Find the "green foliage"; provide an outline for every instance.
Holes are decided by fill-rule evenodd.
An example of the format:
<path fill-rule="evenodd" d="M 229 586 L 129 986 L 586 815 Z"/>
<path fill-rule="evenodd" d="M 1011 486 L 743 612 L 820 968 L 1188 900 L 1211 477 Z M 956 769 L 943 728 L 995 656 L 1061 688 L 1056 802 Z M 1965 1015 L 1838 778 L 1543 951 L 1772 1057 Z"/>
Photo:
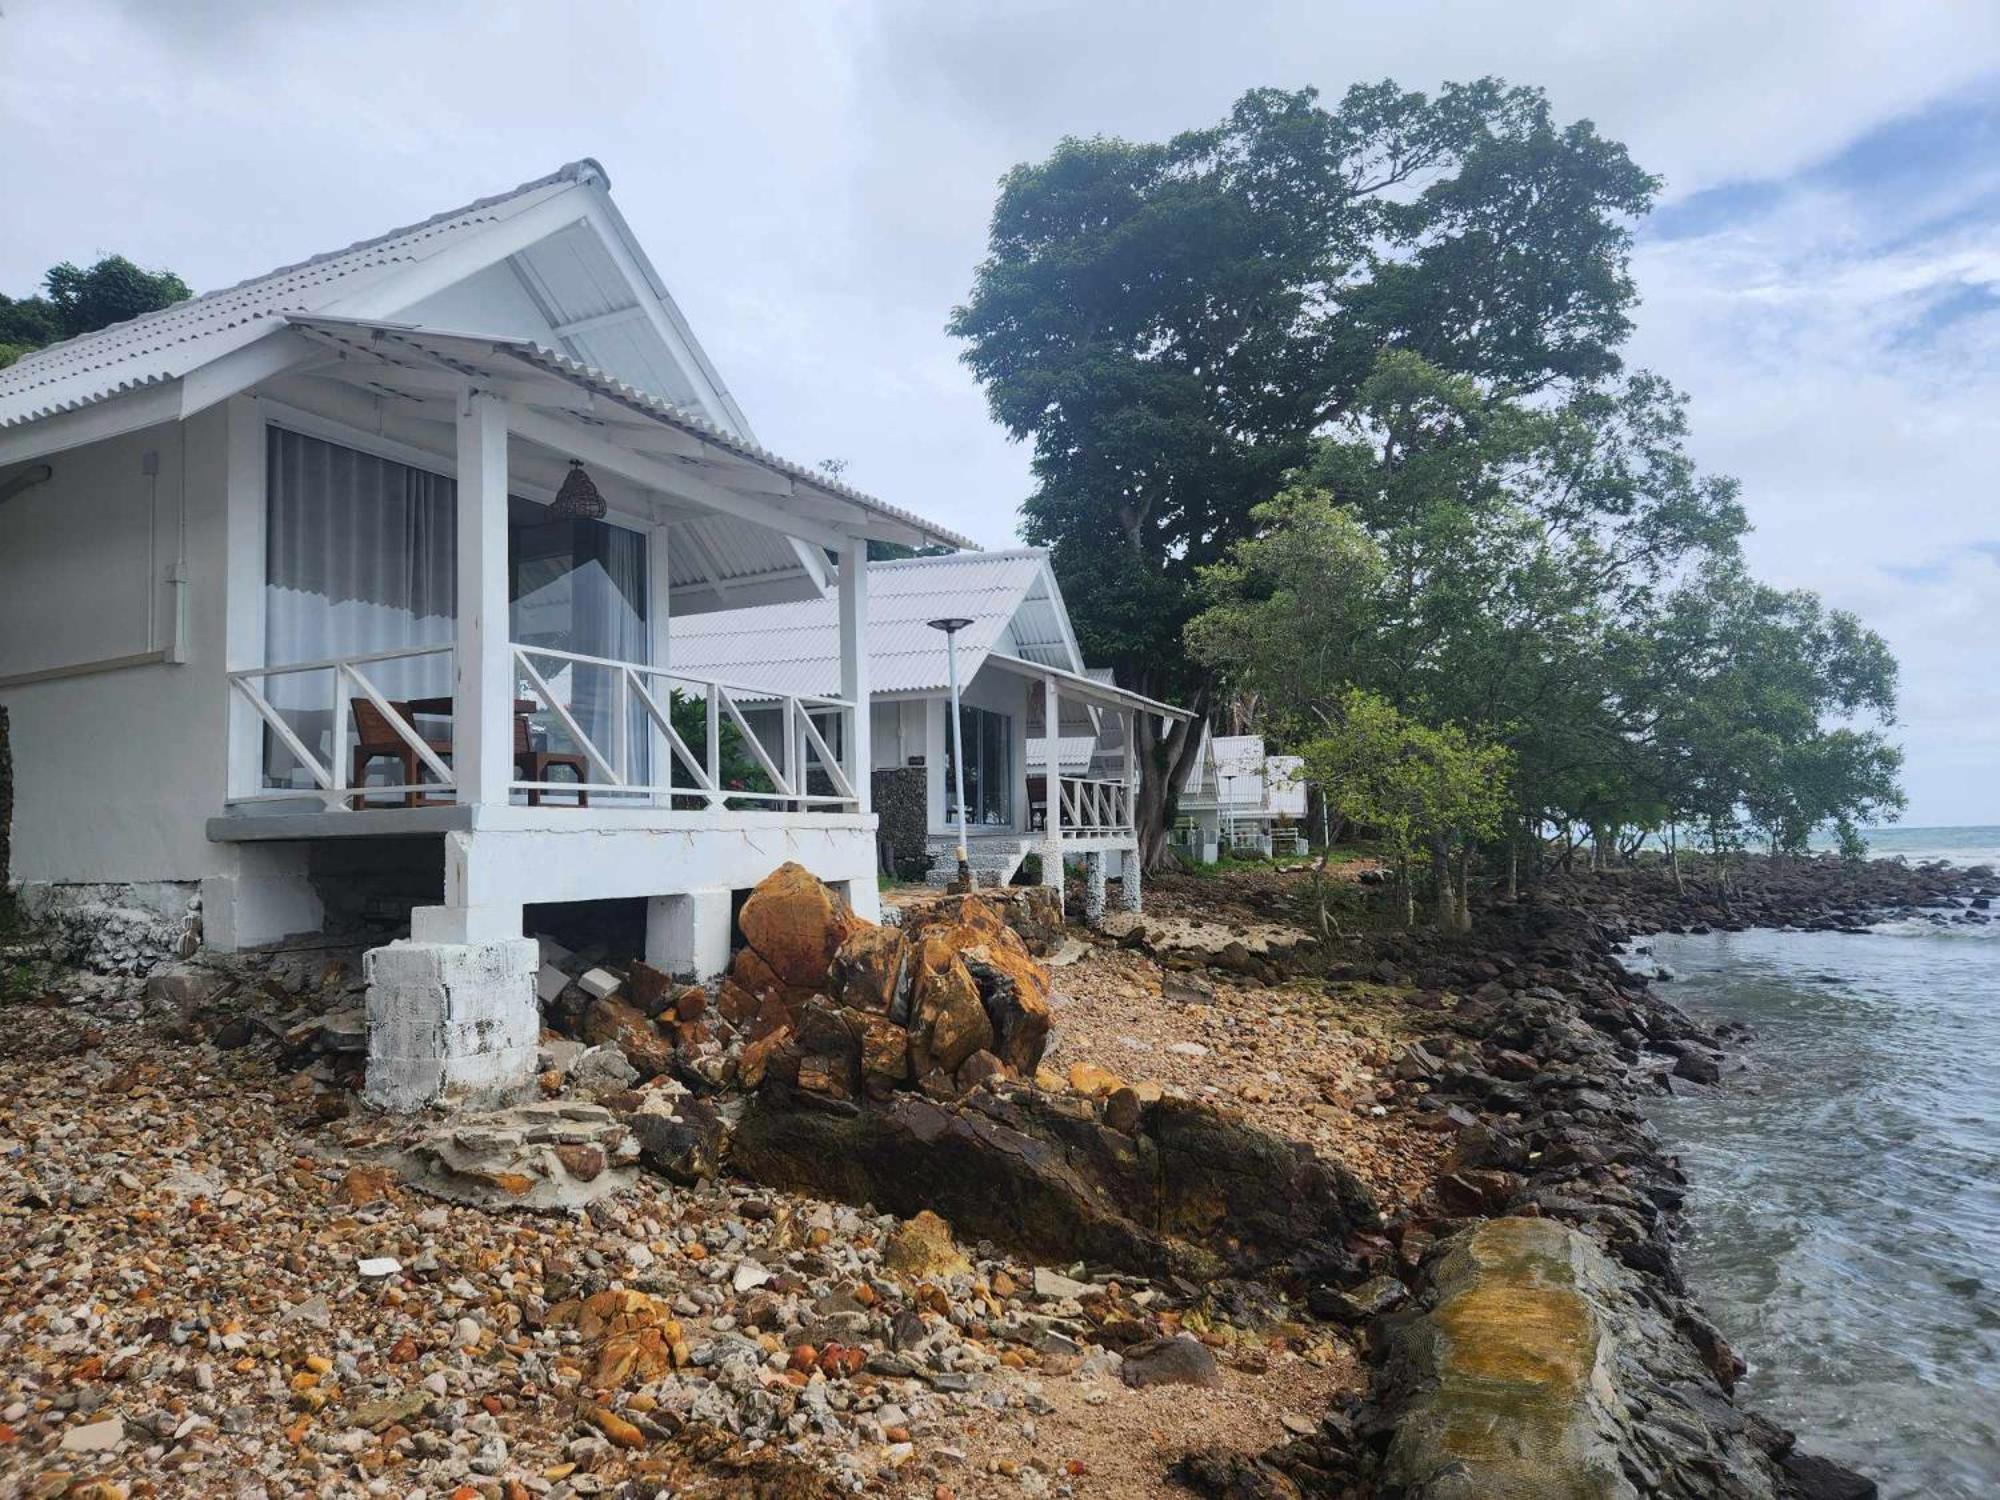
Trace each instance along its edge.
<path fill-rule="evenodd" d="M 0 294 L 0 367 L 44 345 L 93 331 L 187 299 L 193 292 L 174 272 L 147 272 L 123 256 L 111 255 L 84 269 L 66 261 L 51 268 L 44 276 L 44 294 L 15 300 Z"/>
<path fill-rule="evenodd" d="M 1252 90 L 1219 125 L 1154 144 L 1066 138 L 1045 161 L 1017 166 L 1004 180 L 972 294 L 951 320 L 998 422 L 1033 445 L 1035 489 L 1025 505 L 1027 538 L 1052 547 L 1087 656 L 1147 691 L 1186 694 L 1198 682 L 1178 650 L 1182 627 L 1198 605 L 1196 576 L 1249 531 L 1251 510 L 1312 457 L 1314 433 L 1351 410 L 1386 349 L 1408 349 L 1435 367 L 1525 392 L 1611 375 L 1632 299 L 1626 220 L 1649 204 L 1657 184 L 1587 124 L 1557 125 L 1541 92 L 1483 80 L 1426 95 L 1383 84 L 1355 88 L 1330 109 L 1311 91 Z"/>
<path fill-rule="evenodd" d="M 1456 926 L 1462 913 L 1451 888 L 1451 865 L 1475 844 L 1498 834 L 1507 804 L 1511 757 L 1506 748 L 1479 740 L 1458 727 L 1426 725 L 1405 715 L 1383 698 L 1352 687 L 1326 707 L 1324 728 L 1297 746 L 1307 778 L 1319 786 L 1334 816 L 1372 831 L 1389 861 L 1402 873 L 1407 891 L 1411 861 L 1421 852 L 1431 855 L 1440 924 Z"/>

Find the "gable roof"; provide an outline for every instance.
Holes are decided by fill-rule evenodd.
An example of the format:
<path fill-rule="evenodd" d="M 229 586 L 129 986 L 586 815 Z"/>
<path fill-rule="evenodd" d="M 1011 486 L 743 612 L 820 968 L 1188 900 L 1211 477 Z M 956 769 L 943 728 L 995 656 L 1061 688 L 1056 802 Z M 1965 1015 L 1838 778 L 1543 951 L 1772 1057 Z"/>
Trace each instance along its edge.
<path fill-rule="evenodd" d="M 957 634 L 960 682 L 969 682 L 994 652 L 1073 671 L 1082 665 L 1046 552 L 1031 548 L 874 562 L 869 565 L 868 632 L 870 687 L 872 694 L 937 692 L 948 686 L 947 642 L 927 621 L 946 616 L 967 617 L 973 622 Z M 677 621 L 671 647 L 671 666 L 739 685 L 786 693 L 837 696 L 840 685 L 838 600 L 832 593 L 816 600 L 722 611 Z"/>
<path fill-rule="evenodd" d="M 566 356 L 698 413 L 712 424 L 749 439 L 750 428 L 610 198 L 608 176 L 595 160 L 583 159 L 513 189 L 31 353 L 0 372 L 0 429 L 71 411 L 122 394 L 182 378 L 281 329 L 288 317 L 317 314 L 403 318 L 445 327 L 449 307 L 426 307 L 481 271 L 492 271 Z M 521 333 L 481 326 L 477 332 Z"/>

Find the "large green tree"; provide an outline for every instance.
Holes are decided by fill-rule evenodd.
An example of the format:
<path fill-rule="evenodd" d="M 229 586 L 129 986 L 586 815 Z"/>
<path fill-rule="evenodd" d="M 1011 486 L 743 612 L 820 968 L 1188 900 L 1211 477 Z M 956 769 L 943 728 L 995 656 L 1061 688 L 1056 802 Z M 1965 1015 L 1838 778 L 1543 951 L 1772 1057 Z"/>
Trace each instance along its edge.
<path fill-rule="evenodd" d="M 51 268 L 43 278 L 43 294 L 15 300 L 0 294 L 0 367 L 47 344 L 109 326 L 189 298 L 193 293 L 180 277 L 169 271 L 148 272 L 121 255 L 110 255 L 85 268 L 66 261 Z"/>
<path fill-rule="evenodd" d="M 1542 93 L 1488 79 L 1421 94 L 1386 83 L 1354 88 L 1330 108 L 1312 90 L 1248 92 L 1220 124 L 1160 143 L 1066 138 L 1046 160 L 1017 167 L 1004 179 L 971 295 L 950 320 L 999 422 L 1033 447 L 1034 490 L 1025 503 L 1026 538 L 1052 548 L 1086 655 L 1136 689 L 1208 710 L 1216 678 L 1180 651 L 1181 632 L 1198 604 L 1196 576 L 1250 530 L 1250 511 L 1315 455 L 1315 435 L 1348 417 L 1386 350 L 1407 350 L 1430 369 L 1475 380 L 1482 390 L 1561 401 L 1614 375 L 1634 293 L 1627 267 L 1630 219 L 1648 207 L 1658 184 L 1586 122 L 1559 125 Z M 1195 739 L 1179 727 L 1159 743 L 1145 724 L 1139 748 L 1150 766 L 1140 812 L 1149 858 L 1163 856 L 1172 799 Z"/>

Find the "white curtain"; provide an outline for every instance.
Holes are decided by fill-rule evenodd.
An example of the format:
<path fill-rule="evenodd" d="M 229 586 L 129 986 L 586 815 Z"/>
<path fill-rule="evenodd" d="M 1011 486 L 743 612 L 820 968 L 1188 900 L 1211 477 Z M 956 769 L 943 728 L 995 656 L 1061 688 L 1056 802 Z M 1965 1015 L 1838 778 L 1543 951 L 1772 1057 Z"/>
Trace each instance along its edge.
<path fill-rule="evenodd" d="M 269 429 L 267 492 L 266 661 L 274 665 L 416 645 L 451 643 L 455 611 L 455 487 L 452 479 L 276 427 Z M 440 656 L 370 666 L 366 673 L 387 697 L 443 695 L 451 690 L 449 658 Z M 328 673 L 272 678 L 272 702 L 283 709 L 328 707 Z"/>

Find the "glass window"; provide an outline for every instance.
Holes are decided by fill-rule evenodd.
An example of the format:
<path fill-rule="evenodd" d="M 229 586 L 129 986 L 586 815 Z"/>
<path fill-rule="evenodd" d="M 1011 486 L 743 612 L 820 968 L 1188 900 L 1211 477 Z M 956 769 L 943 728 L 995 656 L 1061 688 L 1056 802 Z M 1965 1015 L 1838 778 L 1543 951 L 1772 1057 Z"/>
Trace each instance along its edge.
<path fill-rule="evenodd" d="M 1013 827 L 1012 716 L 961 704 L 960 730 L 966 758 L 964 785 L 969 824 L 993 827 Z M 948 822 L 958 819 L 952 744 L 946 739 L 946 801 Z"/>

